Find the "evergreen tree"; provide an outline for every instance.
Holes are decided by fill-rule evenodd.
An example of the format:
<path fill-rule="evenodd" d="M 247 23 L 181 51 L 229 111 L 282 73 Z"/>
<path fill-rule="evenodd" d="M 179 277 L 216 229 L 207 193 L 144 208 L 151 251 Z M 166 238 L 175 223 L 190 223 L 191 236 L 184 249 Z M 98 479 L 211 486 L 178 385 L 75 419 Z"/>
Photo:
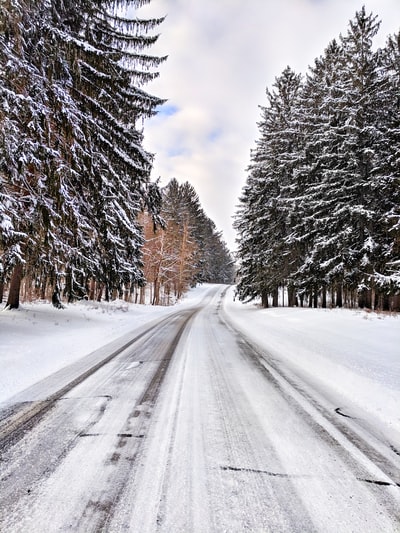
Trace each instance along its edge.
<path fill-rule="evenodd" d="M 373 282 L 373 274 L 377 266 L 375 258 L 380 256 L 377 231 L 379 227 L 380 209 L 376 202 L 373 172 L 380 164 L 377 147 L 381 140 L 381 133 L 379 129 L 380 84 L 377 56 L 372 47 L 373 40 L 380 27 L 375 16 L 366 14 L 365 8 L 362 8 L 351 22 L 348 32 L 342 39 L 344 54 L 343 78 L 346 85 L 346 98 L 347 130 L 343 144 L 343 150 L 347 157 L 346 176 L 341 188 L 342 199 L 336 206 L 340 226 L 344 229 L 344 245 L 347 251 L 344 261 L 344 273 L 346 285 L 351 289 L 370 289 Z"/>
<path fill-rule="evenodd" d="M 262 108 L 262 119 L 259 125 L 260 137 L 251 156 L 252 162 L 249 168 L 249 175 L 244 192 L 240 200 L 241 204 L 235 224 L 240 236 L 238 253 L 241 263 L 239 274 L 238 292 L 241 299 L 251 299 L 261 296 L 264 307 L 268 305 L 268 295 L 273 295 L 273 305 L 277 305 L 277 295 L 279 287 L 286 285 L 293 263 L 292 248 L 287 246 L 285 240 L 290 232 L 292 212 L 288 208 L 288 199 L 293 182 L 298 150 L 298 124 L 296 114 L 296 104 L 301 84 L 301 77 L 293 72 L 290 68 L 286 68 L 280 77 L 276 79 L 273 92 L 267 92 L 269 106 Z"/>
<path fill-rule="evenodd" d="M 347 34 L 332 42 L 310 70 L 303 86 L 288 83 L 290 76 L 282 76 L 275 95 L 269 98 L 269 106 L 263 110 L 263 120 L 260 124 L 260 139 L 251 155 L 252 161 L 235 224 L 239 234 L 240 279 L 238 287 L 241 299 L 261 298 L 263 305 L 268 305 L 268 295 L 276 293 L 278 287 L 286 284 L 289 290 L 289 304 L 298 302 L 295 290 L 302 306 L 304 297 L 308 295 L 310 305 L 327 305 L 327 294 L 329 290 L 332 305 L 357 305 L 388 309 L 397 305 L 395 296 L 399 291 L 399 108 L 399 39 L 392 36 L 383 50 L 373 51 L 372 44 L 379 27 L 377 19 L 362 8 L 350 22 Z M 292 95 L 290 105 L 285 107 L 285 95 Z"/>
<path fill-rule="evenodd" d="M 32 3 L 27 0 L 10 0 L 2 7 L 0 24 L 4 30 L 0 41 L 2 66 L 0 89 L 5 96 L 0 113 L 3 128 L 0 193 L 4 198 L 2 213 L 2 254 L 4 276 L 8 276 L 13 265 L 17 267 L 16 283 L 22 278 L 21 266 L 32 279 L 40 277 L 57 287 L 60 274 L 67 276 L 66 291 L 71 299 L 77 291 L 85 292 L 88 278 L 93 277 L 103 282 L 108 291 L 120 288 L 124 282 L 143 282 L 141 267 L 141 248 L 143 241 L 137 215 L 145 207 L 158 219 L 159 194 L 149 178 L 153 157 L 142 148 L 143 137 L 138 121 L 154 113 L 161 100 L 144 92 L 141 86 L 157 74 L 151 71 L 164 59 L 147 56 L 143 51 L 152 45 L 157 37 L 147 35 L 162 19 L 144 21 L 122 18 L 115 10 L 116 2 L 86 0 L 79 3 L 59 0 Z M 10 298 L 20 290 L 17 286 L 10 294 L 9 305 L 16 308 L 18 301 Z M 129 5 L 140 6 L 143 2 L 118 1 L 119 8 Z"/>
<path fill-rule="evenodd" d="M 341 290 L 343 282 L 346 230 L 337 214 L 341 203 L 346 202 L 346 194 L 342 187 L 347 178 L 347 162 L 348 154 L 343 148 L 343 143 L 347 133 L 346 88 L 342 78 L 343 50 L 336 41 L 332 41 L 321 58 L 316 61 L 314 67 L 310 69 L 302 94 L 299 112 L 301 116 L 304 151 L 304 156 L 298 167 L 294 195 L 297 214 L 297 222 L 294 226 L 290 241 L 301 246 L 303 259 L 297 271 L 293 273 L 293 278 L 300 293 L 301 303 L 304 293 L 314 298 L 309 302 L 316 304 L 319 292 L 323 292 L 323 305 L 326 305 L 326 288 L 335 289 L 339 305 L 341 301 Z"/>
<path fill-rule="evenodd" d="M 376 256 L 374 279 L 377 290 L 379 307 L 389 309 L 389 296 L 398 293 L 400 286 L 400 97 L 400 33 L 388 38 L 385 48 L 379 51 L 381 79 L 380 102 L 378 109 L 378 114 L 380 129 L 380 136 L 377 145 L 379 164 L 372 170 L 373 182 L 373 191 L 379 214 L 379 225 L 375 219 L 376 229 L 380 233 L 377 238 L 379 245 Z"/>

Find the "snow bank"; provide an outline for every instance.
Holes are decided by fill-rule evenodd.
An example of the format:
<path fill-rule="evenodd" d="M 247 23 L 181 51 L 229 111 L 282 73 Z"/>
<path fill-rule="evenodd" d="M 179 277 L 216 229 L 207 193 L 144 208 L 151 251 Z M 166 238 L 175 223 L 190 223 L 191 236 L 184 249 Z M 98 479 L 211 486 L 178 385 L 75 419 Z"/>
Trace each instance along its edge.
<path fill-rule="evenodd" d="M 331 398 L 332 403 L 340 401 L 339 408 L 350 415 L 356 417 L 364 417 L 369 415 L 374 418 L 373 425 L 379 420 L 386 426 L 385 430 L 393 431 L 400 439 L 400 317 L 396 314 L 379 314 L 360 310 L 293 308 L 277 308 L 261 309 L 257 304 L 244 304 L 233 300 L 233 291 L 229 290 L 224 309 L 232 323 L 248 337 L 255 340 L 265 353 L 282 368 L 287 369 L 327 397 Z"/>
<path fill-rule="evenodd" d="M 90 353 L 100 347 L 136 329 L 160 316 L 164 316 L 176 310 L 176 306 L 172 307 L 149 306 L 130 304 L 120 300 L 113 302 L 81 302 L 69 305 L 63 310 L 55 309 L 50 303 L 40 302 L 22 305 L 18 310 L 1 310 L 0 315 L 0 403 L 4 401 L 44 378 Z M 177 306 L 193 305 L 203 297 L 209 286 L 205 285 L 192 290 Z"/>

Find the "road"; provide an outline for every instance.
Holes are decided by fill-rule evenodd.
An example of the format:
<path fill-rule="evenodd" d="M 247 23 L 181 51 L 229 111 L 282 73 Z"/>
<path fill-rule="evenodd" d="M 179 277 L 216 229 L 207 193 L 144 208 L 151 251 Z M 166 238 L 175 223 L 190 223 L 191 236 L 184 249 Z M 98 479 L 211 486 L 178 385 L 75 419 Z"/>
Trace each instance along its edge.
<path fill-rule="evenodd" d="M 211 288 L 200 306 L 179 310 L 155 323 L 79 375 L 59 374 L 57 391 L 36 390 L 34 400 L 23 402 L 0 413 L 0 531 L 5 533 L 102 532 L 322 532 L 400 532 L 400 455 L 397 450 L 376 446 L 373 438 L 344 413 L 329 410 L 322 399 L 311 395 L 309 384 L 294 383 L 248 339 L 236 332 L 223 312 L 224 288 Z"/>

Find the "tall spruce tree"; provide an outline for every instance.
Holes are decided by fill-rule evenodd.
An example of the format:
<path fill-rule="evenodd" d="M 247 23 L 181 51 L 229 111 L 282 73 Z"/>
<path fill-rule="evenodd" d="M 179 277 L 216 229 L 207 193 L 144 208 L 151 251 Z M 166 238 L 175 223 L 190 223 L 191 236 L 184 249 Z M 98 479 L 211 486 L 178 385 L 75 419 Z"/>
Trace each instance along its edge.
<path fill-rule="evenodd" d="M 373 172 L 381 163 L 379 158 L 378 147 L 381 140 L 381 133 L 379 125 L 379 110 L 381 106 L 379 67 L 377 56 L 372 47 L 374 38 L 379 28 L 377 17 L 366 13 L 364 6 L 350 23 L 348 33 L 341 39 L 344 52 L 344 62 L 342 74 L 346 89 L 346 99 L 345 106 L 347 117 L 347 130 L 341 147 L 347 158 L 347 163 L 345 179 L 340 190 L 341 197 L 336 206 L 335 213 L 338 217 L 340 226 L 345 230 L 343 243 L 347 251 L 344 261 L 344 269 L 345 283 L 350 290 L 368 291 L 374 285 L 374 271 L 378 267 L 376 258 L 380 256 L 379 231 L 380 210 L 376 200 Z"/>
<path fill-rule="evenodd" d="M 286 68 L 282 75 L 276 79 L 273 92 L 267 91 L 268 105 L 262 109 L 262 119 L 259 124 L 260 137 L 251 155 L 252 161 L 249 168 L 249 176 L 240 201 L 241 203 L 235 225 L 239 235 L 239 245 L 238 254 L 241 260 L 239 275 L 238 291 L 240 299 L 251 299 L 261 296 L 264 307 L 268 305 L 268 296 L 273 295 L 273 305 L 277 305 L 277 296 L 279 287 L 286 285 L 293 260 L 291 248 L 287 246 L 285 240 L 289 234 L 292 213 L 288 208 L 288 196 L 293 183 L 294 163 L 297 159 L 298 149 L 298 123 L 296 115 L 296 105 L 301 85 L 301 77 L 293 72 L 290 68 Z"/>
<path fill-rule="evenodd" d="M 379 307 L 389 309 L 389 296 L 398 293 L 400 289 L 400 97 L 400 33 L 389 37 L 384 49 L 379 51 L 381 80 L 380 97 L 380 104 L 378 110 L 380 133 L 379 141 L 377 145 L 379 164 L 372 171 L 375 202 L 379 207 L 379 246 L 374 279 L 377 290 Z"/>
<path fill-rule="evenodd" d="M 342 71 L 344 60 L 342 47 L 334 40 L 329 44 L 324 55 L 315 61 L 315 65 L 310 69 L 302 93 L 299 113 L 301 117 L 304 152 L 303 161 L 299 161 L 293 199 L 296 205 L 297 217 L 291 236 L 291 242 L 301 247 L 302 253 L 302 262 L 292 275 L 301 298 L 305 293 L 313 299 L 309 302 L 317 305 L 318 295 L 322 291 L 323 306 L 326 306 L 326 291 L 328 287 L 334 292 L 338 302 L 341 306 L 344 268 L 346 229 L 337 213 L 341 203 L 346 202 L 346 194 L 342 187 L 347 178 L 347 161 L 348 155 L 343 149 L 344 139 L 347 133 L 346 90 L 342 77 Z"/>
<path fill-rule="evenodd" d="M 239 234 L 240 281 L 238 286 L 241 299 L 260 297 L 264 306 L 268 304 L 268 295 L 285 282 L 289 289 L 289 303 L 297 302 L 291 289 L 296 290 L 302 305 L 305 294 L 309 296 L 309 305 L 327 305 L 329 289 L 332 305 L 360 305 L 388 309 L 399 304 L 399 200 L 399 40 L 397 36 L 391 37 L 383 50 L 373 51 L 372 44 L 379 27 L 377 18 L 362 8 L 350 22 L 347 34 L 332 42 L 310 70 L 303 86 L 298 89 L 290 107 L 272 98 L 260 125 L 260 138 L 254 151 L 235 224 Z"/>
<path fill-rule="evenodd" d="M 145 206 L 157 218 L 159 194 L 149 178 L 153 157 L 142 148 L 141 119 L 154 114 L 161 100 L 146 93 L 140 86 L 158 74 L 152 70 L 164 59 L 145 55 L 144 50 L 152 45 L 157 37 L 148 35 L 162 20 L 123 19 L 115 9 L 130 5 L 138 8 L 143 1 L 82 1 L 77 3 L 64 0 L 34 2 L 10 0 L 2 7 L 0 23 L 5 30 L 0 42 L 2 58 L 1 88 L 6 97 L 0 115 L 3 127 L 0 194 L 6 199 L 1 215 L 3 219 L 2 248 L 4 276 L 10 275 L 10 268 L 15 265 L 16 278 L 15 291 L 10 291 L 9 306 L 17 307 L 18 282 L 24 265 L 26 274 L 37 278 L 39 270 L 46 283 L 49 279 L 57 289 L 58 275 L 67 275 L 66 291 L 71 299 L 78 290 L 84 291 L 88 277 L 95 277 L 104 283 L 108 291 L 119 288 L 123 282 L 143 282 L 140 260 L 143 239 L 136 215 Z"/>

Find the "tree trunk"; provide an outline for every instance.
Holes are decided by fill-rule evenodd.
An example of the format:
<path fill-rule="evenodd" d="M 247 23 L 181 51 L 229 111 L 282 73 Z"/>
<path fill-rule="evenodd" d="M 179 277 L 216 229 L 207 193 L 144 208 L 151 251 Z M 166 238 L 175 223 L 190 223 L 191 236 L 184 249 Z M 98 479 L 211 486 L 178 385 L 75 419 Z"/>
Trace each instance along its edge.
<path fill-rule="evenodd" d="M 46 298 L 47 279 L 47 277 L 43 274 L 40 286 L 40 299 L 45 300 Z"/>
<path fill-rule="evenodd" d="M 145 288 L 146 287 L 142 286 L 140 288 L 140 298 L 139 303 L 141 304 L 145 304 Z"/>
<path fill-rule="evenodd" d="M 297 306 L 297 300 L 296 293 L 294 289 L 294 288 L 289 286 L 288 289 L 288 303 L 289 307 L 292 307 Z"/>
<path fill-rule="evenodd" d="M 12 275 L 10 284 L 10 288 L 8 298 L 6 305 L 9 309 L 17 309 L 19 306 L 19 298 L 21 282 L 23 275 L 23 267 L 21 263 L 18 263 L 14 268 Z"/>
<path fill-rule="evenodd" d="M 376 307 L 376 304 L 375 289 L 374 286 L 371 290 L 371 310 L 374 311 Z"/>
<path fill-rule="evenodd" d="M 313 292 L 313 306 L 314 308 L 318 308 L 318 289 L 315 288 Z"/>
<path fill-rule="evenodd" d="M 97 302 L 101 302 L 103 296 L 103 292 L 104 286 L 102 283 L 98 283 L 97 290 L 96 300 Z"/>
<path fill-rule="evenodd" d="M 362 309 L 366 307 L 366 301 L 365 294 L 365 290 L 363 290 L 359 293 L 358 300 L 358 307 Z"/>
<path fill-rule="evenodd" d="M 391 306 L 391 310 L 394 311 L 400 311 L 400 295 L 394 295 L 392 298 Z"/>
<path fill-rule="evenodd" d="M 390 309 L 390 298 L 388 294 L 384 294 L 383 299 L 383 310 L 385 311 L 389 311 Z"/>
<path fill-rule="evenodd" d="M 110 291 L 108 283 L 106 283 L 105 286 L 105 294 L 104 298 L 106 302 L 109 302 L 110 300 Z"/>
<path fill-rule="evenodd" d="M 336 291 L 336 305 L 337 307 L 342 308 L 343 304 L 342 295 L 342 289 L 341 285 L 338 285 Z"/>
<path fill-rule="evenodd" d="M 89 292 L 88 299 L 92 301 L 96 300 L 95 299 L 96 282 L 94 278 L 92 278 L 90 279 L 89 288 Z"/>
<path fill-rule="evenodd" d="M 336 300 L 335 289 L 333 285 L 331 288 L 331 308 L 335 308 L 336 304 Z"/>
<path fill-rule="evenodd" d="M 326 308 L 327 306 L 327 291 L 325 285 L 322 289 L 322 308 Z"/>
<path fill-rule="evenodd" d="M 157 279 L 155 279 L 154 284 L 153 297 L 152 301 L 152 305 L 159 305 L 160 299 L 160 287 Z"/>
<path fill-rule="evenodd" d="M 72 273 L 71 269 L 68 269 L 66 273 L 65 280 L 65 285 L 63 293 L 66 298 L 68 303 L 72 303 L 73 301 L 73 286 L 72 288 L 73 282 L 72 277 Z"/>
<path fill-rule="evenodd" d="M 279 294 L 278 289 L 277 287 L 273 292 L 273 301 L 272 303 L 273 307 L 278 307 L 278 298 Z"/>
<path fill-rule="evenodd" d="M 268 294 L 266 290 L 262 291 L 261 298 L 262 307 L 264 308 L 268 308 Z"/>

